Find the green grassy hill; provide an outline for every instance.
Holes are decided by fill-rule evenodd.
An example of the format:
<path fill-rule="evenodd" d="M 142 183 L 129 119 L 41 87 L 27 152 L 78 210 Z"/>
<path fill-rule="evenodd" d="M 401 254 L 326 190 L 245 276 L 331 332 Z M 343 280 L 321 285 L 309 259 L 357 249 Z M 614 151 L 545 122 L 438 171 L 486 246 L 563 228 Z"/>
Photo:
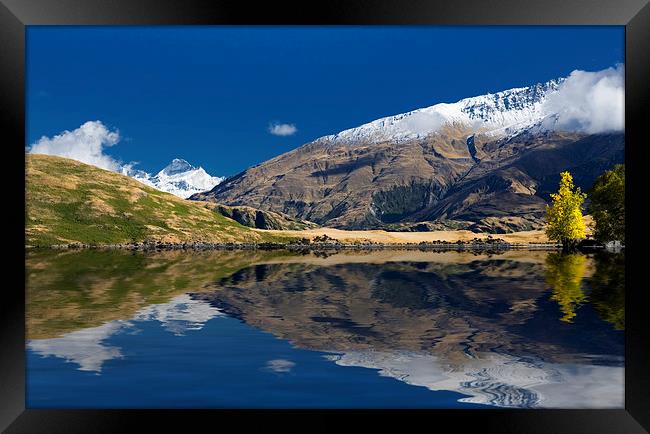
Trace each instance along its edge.
<path fill-rule="evenodd" d="M 147 186 L 125 176 L 66 158 L 34 154 L 28 154 L 26 158 L 26 246 L 49 246 L 59 244 L 80 243 L 97 245 L 136 242 L 148 240 L 176 243 L 183 242 L 205 242 L 214 243 L 237 242 L 276 242 L 287 241 L 288 237 L 266 234 L 248 228 L 212 210 L 215 204 L 188 201 Z"/>

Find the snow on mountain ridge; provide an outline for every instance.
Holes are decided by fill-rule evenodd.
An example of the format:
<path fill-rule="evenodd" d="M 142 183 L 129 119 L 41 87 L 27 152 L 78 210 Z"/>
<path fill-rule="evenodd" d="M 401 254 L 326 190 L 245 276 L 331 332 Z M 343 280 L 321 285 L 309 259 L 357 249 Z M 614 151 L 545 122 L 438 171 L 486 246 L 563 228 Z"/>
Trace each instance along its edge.
<path fill-rule="evenodd" d="M 464 124 L 488 134 L 505 135 L 542 122 L 548 115 L 544 110 L 543 104 L 548 93 L 556 91 L 565 79 L 561 78 L 527 87 L 514 88 L 498 92 L 462 99 L 454 103 L 443 103 L 375 120 L 357 127 L 345 130 L 333 135 L 323 136 L 320 140 L 332 143 L 353 142 L 377 142 L 385 140 L 407 140 L 425 137 L 437 131 L 445 124 Z"/>
<path fill-rule="evenodd" d="M 126 174 L 143 183 L 159 190 L 170 193 L 182 198 L 187 198 L 193 194 L 210 190 L 225 179 L 225 177 L 216 177 L 209 174 L 201 167 L 193 167 L 187 160 L 175 158 L 170 164 L 153 176 L 146 172 L 140 170 L 127 172 Z"/>
<path fill-rule="evenodd" d="M 171 163 L 159 172 L 158 175 L 162 174 L 169 175 L 185 172 L 197 169 L 184 159 L 174 158 Z"/>

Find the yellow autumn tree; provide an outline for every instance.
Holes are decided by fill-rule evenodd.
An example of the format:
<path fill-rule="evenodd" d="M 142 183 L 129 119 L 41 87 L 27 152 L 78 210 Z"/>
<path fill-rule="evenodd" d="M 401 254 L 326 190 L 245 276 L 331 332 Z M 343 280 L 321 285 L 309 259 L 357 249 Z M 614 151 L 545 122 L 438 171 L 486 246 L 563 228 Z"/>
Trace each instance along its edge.
<path fill-rule="evenodd" d="M 560 174 L 560 182 L 558 192 L 551 194 L 552 203 L 546 207 L 546 234 L 549 239 L 562 243 L 564 250 L 569 250 L 570 247 L 574 246 L 577 240 L 585 238 L 586 234 L 586 227 L 583 221 L 581 207 L 587 196 L 578 188 L 574 187 L 572 175 L 567 171 Z"/>

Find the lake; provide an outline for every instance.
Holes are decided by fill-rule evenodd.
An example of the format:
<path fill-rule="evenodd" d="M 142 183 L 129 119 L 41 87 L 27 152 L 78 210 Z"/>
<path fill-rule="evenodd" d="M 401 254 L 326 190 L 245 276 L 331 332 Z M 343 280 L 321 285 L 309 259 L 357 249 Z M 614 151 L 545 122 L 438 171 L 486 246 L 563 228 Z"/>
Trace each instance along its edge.
<path fill-rule="evenodd" d="M 371 252 L 206 251 L 133 252 L 120 250 L 30 251 L 27 258 L 27 386 L 27 408 L 491 408 L 624 408 L 624 253 L 587 255 L 540 251 L 509 251 L 489 253 L 380 250 Z"/>

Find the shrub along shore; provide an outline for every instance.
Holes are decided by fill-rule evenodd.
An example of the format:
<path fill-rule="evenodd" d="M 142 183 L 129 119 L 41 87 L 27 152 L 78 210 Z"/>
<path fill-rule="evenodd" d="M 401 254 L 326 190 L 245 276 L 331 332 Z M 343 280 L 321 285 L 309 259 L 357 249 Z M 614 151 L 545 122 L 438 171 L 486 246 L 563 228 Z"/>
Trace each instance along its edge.
<path fill-rule="evenodd" d="M 172 243 L 157 241 L 149 241 L 133 243 L 103 244 L 86 244 L 80 243 L 60 244 L 48 246 L 30 246 L 34 248 L 46 248 L 63 250 L 70 249 L 120 249 L 142 251 L 177 250 L 274 250 L 278 249 L 307 251 L 316 250 L 369 250 L 388 249 L 431 250 L 478 250 L 482 251 L 493 250 L 523 249 L 540 250 L 555 250 L 561 248 L 561 244 L 553 243 L 510 243 L 498 238 L 481 239 L 477 238 L 469 241 L 458 241 L 454 242 L 442 241 L 411 243 L 381 243 L 369 241 L 363 242 L 343 242 L 324 236 L 321 240 L 313 241 L 306 238 L 284 243 L 271 242 L 249 243 L 220 243 L 194 242 Z"/>
<path fill-rule="evenodd" d="M 138 251 L 157 251 L 180 250 L 194 251 L 217 250 L 280 250 L 303 251 L 370 250 L 409 250 L 432 251 L 478 251 L 483 252 L 513 250 L 559 250 L 563 247 L 561 243 L 543 242 L 514 243 L 498 238 L 476 238 L 466 241 L 459 240 L 454 242 L 439 240 L 431 242 L 403 243 L 386 243 L 367 241 L 342 242 L 324 235 L 313 240 L 303 238 L 286 242 L 231 242 L 221 243 L 199 242 L 184 242 L 174 243 L 150 240 L 142 242 L 106 244 L 89 244 L 79 243 L 59 244 L 47 246 L 27 246 L 28 249 L 79 250 L 84 249 L 107 250 L 116 249 Z M 607 246 L 591 240 L 578 245 L 577 250 L 587 252 L 600 250 L 617 251 L 625 248 L 621 245 Z"/>

